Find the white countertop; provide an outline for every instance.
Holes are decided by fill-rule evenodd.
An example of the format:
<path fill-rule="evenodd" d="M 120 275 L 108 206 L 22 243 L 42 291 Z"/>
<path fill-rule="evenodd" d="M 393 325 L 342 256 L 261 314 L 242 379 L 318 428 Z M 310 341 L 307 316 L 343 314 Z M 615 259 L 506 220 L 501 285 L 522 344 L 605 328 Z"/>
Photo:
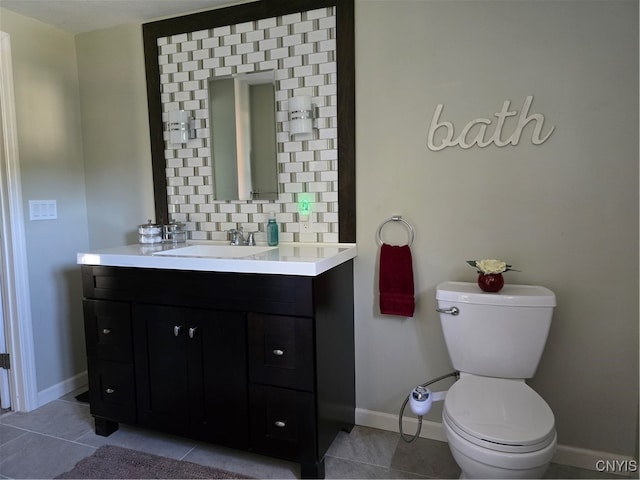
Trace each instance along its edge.
<path fill-rule="evenodd" d="M 316 276 L 353 258 L 357 255 L 356 243 L 281 243 L 276 247 L 268 251 L 238 258 L 181 256 L 171 255 L 170 251 L 193 245 L 228 245 L 220 242 L 189 241 L 181 244 L 164 244 L 152 245 L 136 244 L 88 252 L 78 253 L 77 263 L 83 265 L 113 266 L 147 268 L 206 271 L 312 276 Z M 231 248 L 240 249 L 247 247 L 238 246 Z"/>

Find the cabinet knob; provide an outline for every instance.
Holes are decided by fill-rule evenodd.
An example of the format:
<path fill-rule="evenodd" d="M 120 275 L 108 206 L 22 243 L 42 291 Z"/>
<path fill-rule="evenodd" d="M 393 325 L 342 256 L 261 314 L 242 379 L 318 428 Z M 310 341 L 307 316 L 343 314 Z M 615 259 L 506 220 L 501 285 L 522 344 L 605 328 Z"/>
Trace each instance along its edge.
<path fill-rule="evenodd" d="M 197 328 L 198 327 L 190 327 L 188 332 L 189 338 L 193 339 L 195 335 Z"/>
<path fill-rule="evenodd" d="M 284 428 L 286 425 L 286 421 L 276 421 L 275 420 L 274 425 L 279 428 Z"/>
<path fill-rule="evenodd" d="M 104 391 L 108 394 L 112 394 L 115 393 L 116 390 L 113 388 L 108 388 Z"/>
<path fill-rule="evenodd" d="M 102 331 L 103 334 L 106 335 L 110 334 L 112 331 L 112 330 L 108 328 L 104 328 Z"/>
<path fill-rule="evenodd" d="M 177 325 L 173 327 L 174 336 L 179 336 L 179 334 L 182 328 L 182 325 Z"/>
<path fill-rule="evenodd" d="M 279 356 L 283 356 L 284 354 L 284 350 L 276 349 L 275 348 L 272 352 L 274 355 Z"/>

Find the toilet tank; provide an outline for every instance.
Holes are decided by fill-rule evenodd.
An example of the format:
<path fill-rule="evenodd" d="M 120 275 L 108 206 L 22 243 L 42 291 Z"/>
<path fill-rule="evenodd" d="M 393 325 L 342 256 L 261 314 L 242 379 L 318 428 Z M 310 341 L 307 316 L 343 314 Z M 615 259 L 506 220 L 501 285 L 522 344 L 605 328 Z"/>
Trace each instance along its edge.
<path fill-rule="evenodd" d="M 459 314 L 439 313 L 447 349 L 454 368 L 459 371 L 491 377 L 524 379 L 533 377 L 539 363 L 547 338 L 556 301 L 554 292 L 544 287 L 527 285 L 507 285 L 498 293 L 483 293 L 475 283 L 459 282 L 445 282 L 438 285 L 436 296 L 439 310 L 448 310 L 455 306 Z"/>

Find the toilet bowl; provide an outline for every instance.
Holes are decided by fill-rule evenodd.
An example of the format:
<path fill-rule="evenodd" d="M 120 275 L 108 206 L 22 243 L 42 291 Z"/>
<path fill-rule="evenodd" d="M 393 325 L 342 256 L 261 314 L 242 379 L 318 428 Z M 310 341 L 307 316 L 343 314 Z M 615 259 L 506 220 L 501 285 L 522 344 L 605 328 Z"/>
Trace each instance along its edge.
<path fill-rule="evenodd" d="M 462 470 L 462 478 L 541 478 L 555 452 L 557 438 L 554 426 L 554 417 L 550 408 L 540 396 L 522 381 L 517 380 L 465 375 L 451 387 L 447 394 L 443 410 L 443 427 L 454 458 Z"/>

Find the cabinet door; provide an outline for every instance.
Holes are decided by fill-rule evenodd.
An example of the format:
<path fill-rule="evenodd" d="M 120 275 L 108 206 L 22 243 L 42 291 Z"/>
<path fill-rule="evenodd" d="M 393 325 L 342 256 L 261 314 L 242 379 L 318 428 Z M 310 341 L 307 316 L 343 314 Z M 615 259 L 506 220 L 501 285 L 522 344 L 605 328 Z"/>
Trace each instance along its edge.
<path fill-rule="evenodd" d="M 198 349 L 190 349 L 189 378 L 195 380 L 190 387 L 190 392 L 197 398 L 202 398 L 201 409 L 195 408 L 191 410 L 191 426 L 193 435 L 205 440 L 237 448 L 248 448 L 248 403 L 247 380 L 246 339 L 246 317 L 244 313 L 201 310 L 191 310 L 189 314 L 190 318 L 190 325 L 196 325 L 190 343 L 199 345 Z"/>
<path fill-rule="evenodd" d="M 149 305 L 134 305 L 133 317 L 134 344 L 136 360 L 136 378 L 138 385 L 138 421 L 143 425 L 183 435 L 188 434 L 188 422 L 191 399 L 188 392 L 187 339 L 188 320 L 182 308 Z"/>
<path fill-rule="evenodd" d="M 238 447 L 246 447 L 248 440 L 246 369 L 246 328 L 244 314 L 152 305 L 136 305 L 134 309 L 134 340 L 136 359 L 136 371 L 139 389 L 138 414 L 140 424 L 183 435 L 188 435 L 226 445 Z"/>

